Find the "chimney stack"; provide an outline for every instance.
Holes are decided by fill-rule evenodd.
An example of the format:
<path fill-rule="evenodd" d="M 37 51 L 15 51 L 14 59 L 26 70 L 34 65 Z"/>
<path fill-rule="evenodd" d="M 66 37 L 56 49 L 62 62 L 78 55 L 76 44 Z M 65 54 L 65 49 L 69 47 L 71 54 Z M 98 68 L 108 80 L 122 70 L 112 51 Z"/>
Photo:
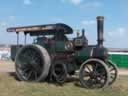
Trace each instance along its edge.
<path fill-rule="evenodd" d="M 98 45 L 97 43 L 98 47 L 103 47 L 103 43 L 104 39 L 103 37 L 104 27 L 104 17 L 102 16 L 97 16 L 97 41 Z"/>

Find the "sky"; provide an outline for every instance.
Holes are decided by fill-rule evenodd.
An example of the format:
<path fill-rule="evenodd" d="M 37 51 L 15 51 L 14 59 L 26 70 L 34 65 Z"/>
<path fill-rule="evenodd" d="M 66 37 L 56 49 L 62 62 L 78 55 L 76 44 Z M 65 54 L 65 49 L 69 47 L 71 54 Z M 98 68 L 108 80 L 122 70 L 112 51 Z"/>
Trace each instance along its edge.
<path fill-rule="evenodd" d="M 72 27 L 74 31 L 74 34 L 72 34 L 68 37 L 72 38 L 76 36 L 76 31 L 81 31 L 82 28 L 84 28 L 86 33 L 86 37 L 88 38 L 89 44 L 96 44 L 97 42 L 97 31 L 96 16 L 103 16 L 105 17 L 104 24 L 104 46 L 111 48 L 128 48 L 128 0 L 0 0 L 0 44 L 15 44 L 16 42 L 16 35 L 17 34 L 5 32 L 8 27 L 21 26 L 32 25 L 58 23 L 64 23 Z M 24 37 L 23 39 L 23 34 L 21 34 L 20 41 L 22 44 Z M 30 43 L 31 39 L 27 38 L 28 42 Z"/>

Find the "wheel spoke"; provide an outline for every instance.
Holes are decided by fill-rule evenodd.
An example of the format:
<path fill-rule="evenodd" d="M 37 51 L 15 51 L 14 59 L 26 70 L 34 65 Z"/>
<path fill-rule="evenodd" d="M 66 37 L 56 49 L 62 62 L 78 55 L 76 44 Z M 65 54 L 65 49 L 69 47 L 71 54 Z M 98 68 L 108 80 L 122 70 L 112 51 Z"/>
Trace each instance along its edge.
<path fill-rule="evenodd" d="M 108 70 L 110 70 L 110 72 L 114 70 L 114 68 L 112 67 Z"/>
<path fill-rule="evenodd" d="M 89 78 L 86 82 L 88 85 L 89 86 L 91 87 L 93 83 L 92 84 L 92 79 Z"/>
<path fill-rule="evenodd" d="M 89 76 L 91 74 L 85 70 L 83 70 L 82 75 L 85 76 Z"/>
<path fill-rule="evenodd" d="M 106 76 L 98 76 L 96 79 L 97 86 L 100 88 L 103 87 L 106 81 Z"/>
<path fill-rule="evenodd" d="M 35 80 L 36 80 L 38 76 L 37 77 L 37 72 L 34 71 Z"/>
<path fill-rule="evenodd" d="M 27 76 L 28 77 L 26 77 L 28 81 L 31 77 L 33 72 L 34 71 L 30 71 Z"/>
<path fill-rule="evenodd" d="M 86 67 L 90 73 L 91 72 L 92 72 L 88 65 Z"/>
<path fill-rule="evenodd" d="M 98 67 L 98 64 L 95 64 L 93 70 L 93 72 L 96 72 Z"/>
<path fill-rule="evenodd" d="M 21 70 L 24 70 L 21 72 L 25 73 L 30 70 L 29 68 L 25 68 Z"/>
<path fill-rule="evenodd" d="M 42 73 L 43 62 L 41 61 L 42 59 L 38 52 L 34 49 L 32 48 L 27 48 L 29 49 L 25 48 L 27 49 L 23 50 L 21 54 L 19 55 L 17 64 L 16 65 L 18 73 L 24 78 L 24 80 L 36 81 L 41 75 L 42 74 L 41 71 Z"/>
<path fill-rule="evenodd" d="M 111 62 L 112 61 L 107 61 L 108 67 L 109 65 L 110 76 L 109 85 L 110 85 L 116 80 L 118 73 L 116 65 Z"/>
<path fill-rule="evenodd" d="M 111 73 L 110 78 L 114 79 L 115 78 L 115 74 L 112 75 Z"/>
<path fill-rule="evenodd" d="M 101 88 L 108 84 L 109 74 L 108 73 L 107 66 L 106 68 L 105 63 L 97 59 L 93 59 L 95 60 L 93 61 L 86 62 L 83 66 L 82 64 L 82 67 L 80 71 L 80 75 L 79 73 L 80 77 L 80 83 L 84 86 L 82 87 L 93 88 Z M 84 70 L 85 69 L 87 70 Z"/>

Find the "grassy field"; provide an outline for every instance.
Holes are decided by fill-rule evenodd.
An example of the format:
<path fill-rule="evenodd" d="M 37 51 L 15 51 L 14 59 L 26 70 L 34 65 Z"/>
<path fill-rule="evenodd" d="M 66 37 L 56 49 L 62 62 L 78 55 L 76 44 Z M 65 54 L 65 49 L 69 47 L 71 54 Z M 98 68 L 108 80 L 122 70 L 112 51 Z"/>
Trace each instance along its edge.
<path fill-rule="evenodd" d="M 46 82 L 39 83 L 18 81 L 15 78 L 14 74 L 9 73 L 12 72 L 14 72 L 14 62 L 12 62 L 0 61 L 0 96 L 128 96 L 128 76 L 120 76 L 118 80 L 111 86 L 107 88 L 103 89 L 85 89 L 75 85 L 79 83 L 78 81 L 70 82 L 67 83 L 62 86 L 59 86 L 54 84 L 50 84 Z"/>
<path fill-rule="evenodd" d="M 75 85 L 76 82 L 69 82 L 65 84 L 62 86 L 58 86 L 53 84 L 49 84 L 45 82 L 44 83 L 24 82 L 18 81 L 9 73 L 0 73 L 0 96 L 128 96 L 128 77 L 124 76 L 120 77 L 114 85 L 110 87 L 103 89 L 85 89 Z"/>

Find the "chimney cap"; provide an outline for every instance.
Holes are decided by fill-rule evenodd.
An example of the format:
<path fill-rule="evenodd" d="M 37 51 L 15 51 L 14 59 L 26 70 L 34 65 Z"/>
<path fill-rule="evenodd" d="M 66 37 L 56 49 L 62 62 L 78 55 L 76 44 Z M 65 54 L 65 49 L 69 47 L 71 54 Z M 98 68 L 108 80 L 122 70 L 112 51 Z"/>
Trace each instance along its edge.
<path fill-rule="evenodd" d="M 104 16 L 97 16 L 97 20 L 104 20 Z"/>

